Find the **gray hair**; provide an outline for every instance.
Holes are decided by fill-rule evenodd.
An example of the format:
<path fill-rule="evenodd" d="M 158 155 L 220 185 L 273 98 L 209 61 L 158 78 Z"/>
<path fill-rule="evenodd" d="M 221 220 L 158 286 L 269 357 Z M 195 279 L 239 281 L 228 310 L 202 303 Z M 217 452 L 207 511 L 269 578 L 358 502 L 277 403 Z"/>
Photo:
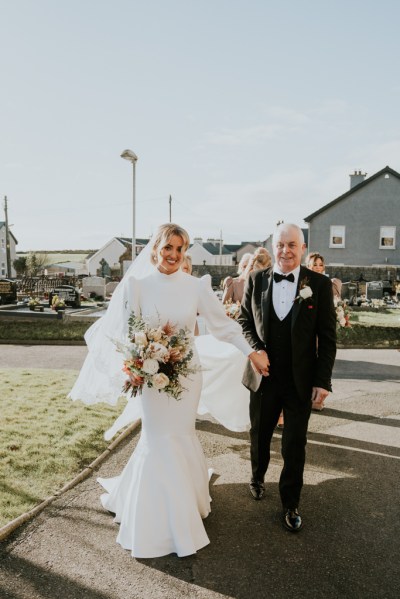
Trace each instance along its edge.
<path fill-rule="evenodd" d="M 278 237 L 281 232 L 286 232 L 290 230 L 290 229 L 294 229 L 298 232 L 300 243 L 303 244 L 305 243 L 303 231 L 302 230 L 298 225 L 290 223 L 282 223 L 278 225 L 273 234 L 272 243 L 273 246 L 276 246 L 277 240 Z"/>

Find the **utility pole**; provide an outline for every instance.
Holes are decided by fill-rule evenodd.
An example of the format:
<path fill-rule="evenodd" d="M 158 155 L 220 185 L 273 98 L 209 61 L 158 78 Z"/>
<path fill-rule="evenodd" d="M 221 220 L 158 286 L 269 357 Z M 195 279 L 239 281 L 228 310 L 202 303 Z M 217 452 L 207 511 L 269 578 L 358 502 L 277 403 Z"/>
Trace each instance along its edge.
<path fill-rule="evenodd" d="M 8 220 L 7 196 L 4 196 L 4 206 L 5 216 L 6 248 L 6 252 L 7 274 L 7 278 L 11 278 L 11 259 L 10 244 L 10 240 Z"/>
<path fill-rule="evenodd" d="M 220 230 L 220 235 L 219 252 L 219 262 L 221 266 L 222 264 L 222 230 Z"/>
<path fill-rule="evenodd" d="M 169 196 L 169 221 L 171 224 L 172 220 L 172 198 L 170 194 Z"/>

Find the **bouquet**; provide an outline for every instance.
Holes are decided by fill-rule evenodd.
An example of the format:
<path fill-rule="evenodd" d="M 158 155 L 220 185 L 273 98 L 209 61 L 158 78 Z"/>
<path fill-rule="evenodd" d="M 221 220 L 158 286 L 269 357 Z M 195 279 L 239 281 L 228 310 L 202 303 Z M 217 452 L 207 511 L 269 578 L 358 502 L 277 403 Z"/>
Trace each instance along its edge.
<path fill-rule="evenodd" d="M 156 389 L 160 392 L 164 391 L 167 395 L 179 400 L 184 389 L 179 378 L 185 377 L 198 371 L 200 367 L 189 365 L 193 356 L 192 343 L 192 336 L 188 329 L 178 328 L 168 321 L 165 325 L 152 328 L 141 318 L 137 316 L 132 312 L 128 322 L 128 339 L 125 344 L 117 340 L 113 340 L 119 352 L 124 355 L 123 371 L 129 376 L 123 387 L 124 394 L 130 391 L 131 397 L 142 393 L 143 386 Z"/>
<path fill-rule="evenodd" d="M 34 297 L 30 297 L 28 302 L 28 306 L 31 308 L 35 308 L 35 307 L 40 305 L 40 302 L 38 298 Z"/>
<path fill-rule="evenodd" d="M 338 329 L 347 327 L 351 327 L 349 310 L 347 306 L 347 303 L 341 300 L 335 300 L 336 320 Z"/>
<path fill-rule="evenodd" d="M 51 308 L 54 310 L 60 309 L 64 309 L 66 306 L 64 299 L 59 297 L 56 293 L 52 298 L 51 304 Z"/>
<path fill-rule="evenodd" d="M 233 303 L 231 299 L 229 300 L 223 304 L 224 306 L 226 315 L 231 318 L 235 320 L 237 320 L 239 316 L 241 304 L 239 301 Z"/>

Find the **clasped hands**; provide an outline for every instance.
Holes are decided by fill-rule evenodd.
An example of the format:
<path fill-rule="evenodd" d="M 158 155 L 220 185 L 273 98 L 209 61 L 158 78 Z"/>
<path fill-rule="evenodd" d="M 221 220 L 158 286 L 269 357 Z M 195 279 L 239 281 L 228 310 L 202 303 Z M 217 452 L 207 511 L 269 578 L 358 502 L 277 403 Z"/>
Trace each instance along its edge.
<path fill-rule="evenodd" d="M 269 368 L 270 364 L 267 353 L 263 350 L 259 350 L 251 353 L 248 356 L 251 361 L 252 367 L 254 371 L 263 376 L 269 376 Z"/>

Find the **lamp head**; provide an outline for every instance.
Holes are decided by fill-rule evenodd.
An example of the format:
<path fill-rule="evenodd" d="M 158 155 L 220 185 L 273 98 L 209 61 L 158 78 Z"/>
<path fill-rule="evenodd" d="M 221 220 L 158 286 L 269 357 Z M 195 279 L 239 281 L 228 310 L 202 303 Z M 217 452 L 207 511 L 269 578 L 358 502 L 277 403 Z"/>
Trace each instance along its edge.
<path fill-rule="evenodd" d="M 132 162 L 132 163 L 136 162 L 138 158 L 135 153 L 131 150 L 130 149 L 126 149 L 121 153 L 121 157 Z"/>

